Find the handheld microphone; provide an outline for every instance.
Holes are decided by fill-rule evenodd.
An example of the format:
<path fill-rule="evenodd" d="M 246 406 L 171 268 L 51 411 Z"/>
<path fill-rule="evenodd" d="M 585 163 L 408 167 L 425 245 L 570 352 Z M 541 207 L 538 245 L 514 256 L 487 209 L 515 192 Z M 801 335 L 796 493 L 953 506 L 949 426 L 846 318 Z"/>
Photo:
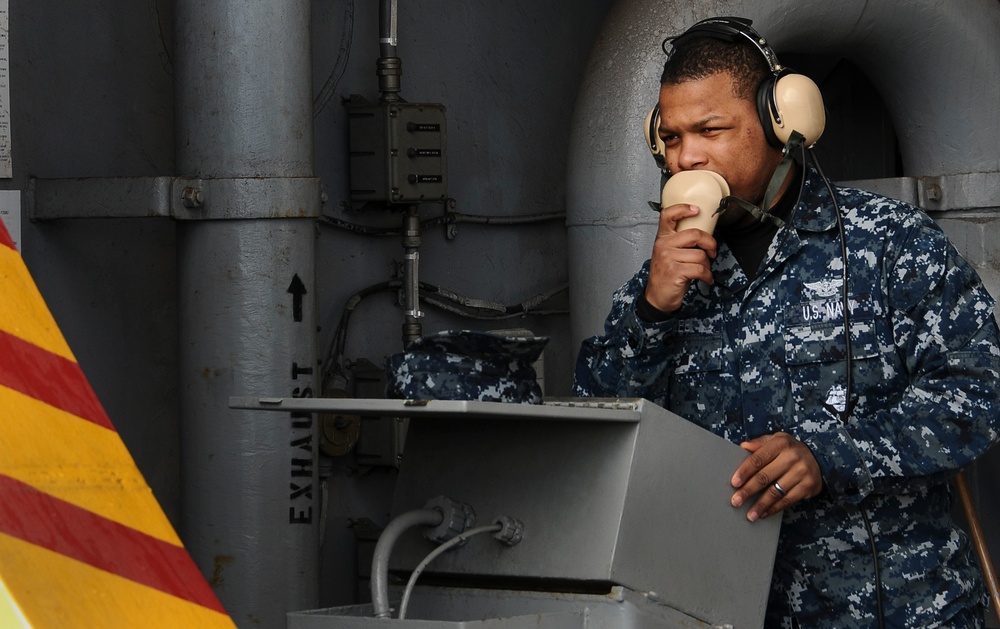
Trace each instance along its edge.
<path fill-rule="evenodd" d="M 723 210 L 722 200 L 730 195 L 729 186 L 722 176 L 712 171 L 704 170 L 689 170 L 674 174 L 666 181 L 661 193 L 661 207 L 665 208 L 678 203 L 684 203 L 696 206 L 700 210 L 697 215 L 682 219 L 677 225 L 678 231 L 695 228 L 705 230 L 709 235 L 713 233 L 719 216 Z"/>

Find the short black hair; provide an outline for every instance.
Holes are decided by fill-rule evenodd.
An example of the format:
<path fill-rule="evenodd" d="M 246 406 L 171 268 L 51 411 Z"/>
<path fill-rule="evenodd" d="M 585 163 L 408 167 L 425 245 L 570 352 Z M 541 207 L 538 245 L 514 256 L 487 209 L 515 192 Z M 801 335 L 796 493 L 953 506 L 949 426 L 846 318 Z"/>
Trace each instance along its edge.
<path fill-rule="evenodd" d="M 755 101 L 758 87 L 771 73 L 771 67 L 760 51 L 749 42 L 738 40 L 731 42 L 711 37 L 701 37 L 686 42 L 680 47 L 672 49 L 664 65 L 660 83 L 674 85 L 693 80 L 698 80 L 724 72 L 729 73 L 733 78 L 734 95 Z"/>

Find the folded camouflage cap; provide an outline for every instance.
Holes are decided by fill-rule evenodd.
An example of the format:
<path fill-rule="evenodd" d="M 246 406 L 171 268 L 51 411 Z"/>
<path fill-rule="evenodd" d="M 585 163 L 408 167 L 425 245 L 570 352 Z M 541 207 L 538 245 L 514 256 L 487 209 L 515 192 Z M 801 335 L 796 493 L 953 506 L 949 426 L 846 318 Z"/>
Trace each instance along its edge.
<path fill-rule="evenodd" d="M 391 356 L 386 360 L 387 398 L 426 400 L 466 400 L 540 404 L 542 400 L 542 393 L 533 364 L 540 356 L 550 337 L 535 336 L 512 336 L 499 333 L 467 330 L 452 330 L 424 336 L 410 343 L 405 352 Z"/>

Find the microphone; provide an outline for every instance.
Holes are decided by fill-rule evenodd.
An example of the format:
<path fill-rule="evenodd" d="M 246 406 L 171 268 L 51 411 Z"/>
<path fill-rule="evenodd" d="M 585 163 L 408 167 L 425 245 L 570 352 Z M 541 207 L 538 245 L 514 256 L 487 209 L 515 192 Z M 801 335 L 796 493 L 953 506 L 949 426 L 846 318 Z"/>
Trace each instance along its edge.
<path fill-rule="evenodd" d="M 705 230 L 708 234 L 713 234 L 719 215 L 723 212 L 722 200 L 730 195 L 729 186 L 722 176 L 712 171 L 704 170 L 689 170 L 674 174 L 666 181 L 661 193 L 661 207 L 665 208 L 678 203 L 684 203 L 696 206 L 700 210 L 697 215 L 682 219 L 677 225 L 677 231 L 695 228 Z"/>

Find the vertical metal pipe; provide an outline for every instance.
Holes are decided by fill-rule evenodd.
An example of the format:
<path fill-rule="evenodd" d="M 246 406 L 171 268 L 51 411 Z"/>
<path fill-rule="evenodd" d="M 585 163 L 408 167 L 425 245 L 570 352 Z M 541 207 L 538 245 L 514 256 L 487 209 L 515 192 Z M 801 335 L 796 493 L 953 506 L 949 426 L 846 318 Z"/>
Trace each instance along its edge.
<path fill-rule="evenodd" d="M 397 0 L 381 0 L 379 6 L 379 34 L 380 56 L 385 57 L 395 57 L 398 43 L 398 9 Z"/>
<path fill-rule="evenodd" d="M 181 501 L 180 530 L 183 541 L 236 623 L 242 627 L 285 627 L 287 611 L 312 608 L 318 605 L 319 506 L 313 417 L 229 410 L 230 395 L 310 396 L 315 387 L 314 218 L 319 212 L 320 198 L 304 210 L 283 197 L 285 186 L 255 186 L 260 180 L 313 178 L 309 0 L 178 0 L 175 6 L 176 96 L 176 160 L 178 175 L 206 181 L 233 180 L 238 185 L 210 186 L 204 201 L 205 219 L 182 221 L 178 228 L 179 307 L 180 315 Z M 235 199 L 218 198 L 228 190 L 261 190 Z M 233 220 L 232 204 L 243 204 L 234 215 L 249 217 Z"/>
<path fill-rule="evenodd" d="M 384 102 L 398 101 L 401 88 L 401 60 L 397 54 L 398 37 L 397 33 L 398 25 L 397 0 L 381 0 L 379 7 L 379 33 L 380 55 L 376 62 L 380 96 L 380 100 Z"/>
<path fill-rule="evenodd" d="M 420 311 L 419 298 L 419 250 L 421 243 L 419 214 L 417 206 L 409 206 L 405 215 L 402 244 L 404 249 L 404 281 L 403 285 L 404 321 L 402 328 L 403 347 L 416 340 L 422 335 L 422 326 L 419 320 L 424 314 Z"/>

